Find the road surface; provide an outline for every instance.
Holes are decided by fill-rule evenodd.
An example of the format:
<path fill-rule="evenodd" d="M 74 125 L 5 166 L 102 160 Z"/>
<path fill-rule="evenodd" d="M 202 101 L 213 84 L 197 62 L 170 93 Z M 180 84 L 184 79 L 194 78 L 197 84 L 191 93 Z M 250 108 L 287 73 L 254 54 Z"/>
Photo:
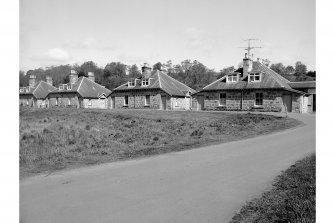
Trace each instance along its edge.
<path fill-rule="evenodd" d="M 290 114 L 290 116 L 301 120 L 307 125 L 300 127 L 269 135 L 191 150 L 161 155 L 142 159 L 118 162 L 91 167 L 59 172 L 46 176 L 38 176 L 29 178 L 20 182 L 20 222 L 46 223 L 51 222 L 81 222 L 111 222 L 115 223 L 126 222 L 160 223 L 165 222 L 229 222 L 233 215 L 246 201 L 258 196 L 265 190 L 269 188 L 274 178 L 296 161 L 315 151 L 315 115 Z"/>

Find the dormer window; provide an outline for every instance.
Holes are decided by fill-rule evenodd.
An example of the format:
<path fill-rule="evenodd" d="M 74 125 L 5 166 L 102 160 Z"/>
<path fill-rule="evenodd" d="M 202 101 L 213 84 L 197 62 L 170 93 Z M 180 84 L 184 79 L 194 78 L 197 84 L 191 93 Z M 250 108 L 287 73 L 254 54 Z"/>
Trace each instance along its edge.
<path fill-rule="evenodd" d="M 63 85 L 59 85 L 59 90 L 63 90 Z"/>
<path fill-rule="evenodd" d="M 227 77 L 227 82 L 237 82 L 238 78 L 237 74 L 229 74 Z"/>
<path fill-rule="evenodd" d="M 128 87 L 134 87 L 135 85 L 135 81 L 129 81 L 128 83 Z"/>
<path fill-rule="evenodd" d="M 260 82 L 261 80 L 261 74 L 259 73 L 250 73 L 249 76 L 249 82 Z"/>
<path fill-rule="evenodd" d="M 30 88 L 28 86 L 26 89 L 27 94 L 30 90 Z"/>
<path fill-rule="evenodd" d="M 20 88 L 20 92 L 24 92 L 24 88 Z"/>
<path fill-rule="evenodd" d="M 72 90 L 72 85 L 70 84 L 68 85 L 67 86 L 67 90 Z"/>
<path fill-rule="evenodd" d="M 144 79 L 146 80 L 142 80 L 142 86 L 149 86 L 149 79 Z"/>

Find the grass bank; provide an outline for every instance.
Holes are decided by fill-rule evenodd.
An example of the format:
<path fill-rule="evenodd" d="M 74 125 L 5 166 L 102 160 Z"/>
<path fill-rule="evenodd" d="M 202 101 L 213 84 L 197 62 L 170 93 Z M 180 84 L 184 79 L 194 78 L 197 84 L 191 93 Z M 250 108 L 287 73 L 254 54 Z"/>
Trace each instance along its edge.
<path fill-rule="evenodd" d="M 298 222 L 311 223 L 316 221 L 315 215 L 316 177 L 316 164 L 315 155 L 312 155 L 302 160 L 297 162 L 279 176 L 277 178 L 273 184 L 273 189 L 264 193 L 261 197 L 248 202 L 233 218 L 230 223 L 251 223 L 256 222 L 260 223 L 277 222 Z"/>
<path fill-rule="evenodd" d="M 71 167 L 107 162 L 183 150 L 212 143 L 225 142 L 252 137 L 296 126 L 301 123 L 295 120 L 261 114 L 209 112 L 140 110 L 94 110 L 72 109 L 45 109 L 27 110 L 21 109 L 20 114 L 20 177 L 38 173 Z"/>

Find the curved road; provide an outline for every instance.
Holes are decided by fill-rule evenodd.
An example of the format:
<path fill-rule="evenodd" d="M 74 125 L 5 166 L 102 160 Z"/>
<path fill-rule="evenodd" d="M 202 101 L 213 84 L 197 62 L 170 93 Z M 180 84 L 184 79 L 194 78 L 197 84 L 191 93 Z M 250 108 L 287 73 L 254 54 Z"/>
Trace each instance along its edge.
<path fill-rule="evenodd" d="M 274 134 L 233 142 L 191 150 L 135 160 L 112 163 L 88 168 L 82 168 L 68 171 L 58 172 L 49 176 L 38 176 L 26 179 L 20 182 L 20 222 L 58 222 L 90 222 L 141 222 L 146 223 L 155 222 L 228 222 L 239 208 L 248 200 L 258 196 L 266 189 L 270 187 L 273 180 L 281 171 L 287 168 L 296 161 L 315 151 L 315 115 L 301 114 L 290 114 L 290 116 L 303 121 L 306 125 Z"/>

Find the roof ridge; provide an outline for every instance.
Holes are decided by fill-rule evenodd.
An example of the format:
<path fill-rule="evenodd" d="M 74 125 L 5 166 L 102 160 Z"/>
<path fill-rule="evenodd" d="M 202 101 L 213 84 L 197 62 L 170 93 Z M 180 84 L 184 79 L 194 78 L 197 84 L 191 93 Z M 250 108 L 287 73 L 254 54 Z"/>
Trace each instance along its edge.
<path fill-rule="evenodd" d="M 158 71 L 157 75 L 158 77 L 159 87 L 162 88 L 160 77 L 160 73 Z"/>
<path fill-rule="evenodd" d="M 38 81 L 40 82 L 38 84 L 35 88 L 31 93 L 35 96 L 34 93 L 38 87 L 39 85 L 40 87 L 40 85 L 42 81 Z"/>
<path fill-rule="evenodd" d="M 176 82 L 183 85 L 187 87 L 187 90 L 191 89 L 186 85 L 173 78 L 166 74 L 162 72 L 168 79 L 172 80 L 169 84 L 174 87 L 176 91 L 177 90 L 180 94 L 181 92 L 181 95 L 184 95 L 184 92 L 178 88 L 179 87 L 175 85 L 177 84 L 174 82 Z"/>
<path fill-rule="evenodd" d="M 84 77 L 83 77 L 79 85 L 78 86 L 77 90 L 76 90 L 82 97 L 83 95 L 79 92 L 80 90 L 80 88 L 84 79 Z"/>
<path fill-rule="evenodd" d="M 226 76 L 225 74 L 224 76 L 207 85 L 200 90 L 200 91 L 206 88 L 219 81 L 224 79 Z"/>

